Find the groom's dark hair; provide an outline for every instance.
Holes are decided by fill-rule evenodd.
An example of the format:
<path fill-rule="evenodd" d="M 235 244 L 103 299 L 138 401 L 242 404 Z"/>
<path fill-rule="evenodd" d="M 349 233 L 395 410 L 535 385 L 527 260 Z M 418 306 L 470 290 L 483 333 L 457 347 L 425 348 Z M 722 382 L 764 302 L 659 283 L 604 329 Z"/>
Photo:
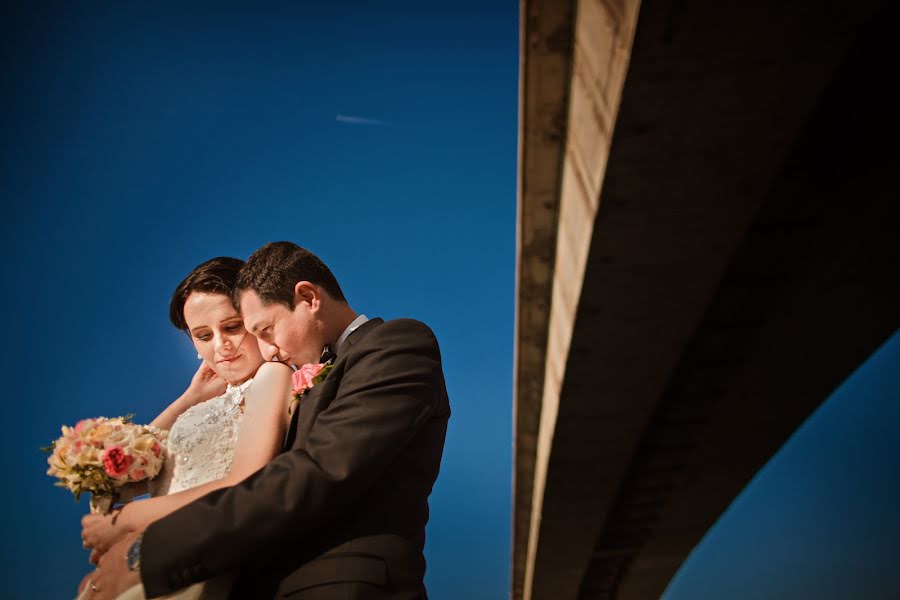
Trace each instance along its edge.
<path fill-rule="evenodd" d="M 294 287 L 298 281 L 307 281 L 323 288 L 331 298 L 343 302 L 347 302 L 336 279 L 324 262 L 311 252 L 290 242 L 282 241 L 269 243 L 260 248 L 250 256 L 240 271 L 234 291 L 234 304 L 238 308 L 241 293 L 248 290 L 254 291 L 265 304 L 280 303 L 293 310 L 294 306 Z"/>

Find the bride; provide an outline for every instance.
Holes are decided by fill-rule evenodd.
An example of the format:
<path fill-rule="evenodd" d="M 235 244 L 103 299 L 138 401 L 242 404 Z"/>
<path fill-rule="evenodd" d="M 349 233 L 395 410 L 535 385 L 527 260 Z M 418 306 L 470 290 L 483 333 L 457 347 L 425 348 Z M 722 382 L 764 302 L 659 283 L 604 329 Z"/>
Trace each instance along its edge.
<path fill-rule="evenodd" d="M 220 256 L 196 267 L 176 288 L 170 306 L 170 319 L 175 326 L 188 334 L 203 362 L 186 393 L 174 402 L 153 421 L 153 425 L 170 430 L 167 446 L 169 454 L 161 474 L 151 484 L 152 498 L 130 503 L 106 516 L 91 514 L 82 519 L 84 546 L 92 550 L 91 562 L 95 564 L 106 550 L 131 532 L 144 530 L 152 522 L 216 489 L 236 484 L 264 466 L 280 451 L 290 416 L 288 412 L 292 369 L 283 363 L 265 362 L 255 338 L 245 330 L 240 314 L 234 308 L 231 298 L 237 274 L 244 261 Z M 188 588 L 170 597 L 181 600 L 225 597 L 230 583 L 229 578 L 217 578 Z M 137 585 L 119 596 L 119 600 L 144 599 L 143 586 Z M 89 574 L 83 582 L 84 591 L 78 598 L 89 599 L 98 588 L 91 583 Z M 196 401 L 221 390 L 227 384 L 225 392 L 208 400 Z"/>

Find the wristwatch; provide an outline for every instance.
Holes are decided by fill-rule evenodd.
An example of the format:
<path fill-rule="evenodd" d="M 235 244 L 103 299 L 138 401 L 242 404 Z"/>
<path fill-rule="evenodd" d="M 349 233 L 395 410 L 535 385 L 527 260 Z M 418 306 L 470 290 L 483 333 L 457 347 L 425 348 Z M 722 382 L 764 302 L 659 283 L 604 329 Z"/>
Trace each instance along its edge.
<path fill-rule="evenodd" d="M 129 571 L 134 572 L 138 572 L 140 568 L 140 556 L 142 540 L 142 535 L 140 535 L 129 548 L 125 557 Z"/>

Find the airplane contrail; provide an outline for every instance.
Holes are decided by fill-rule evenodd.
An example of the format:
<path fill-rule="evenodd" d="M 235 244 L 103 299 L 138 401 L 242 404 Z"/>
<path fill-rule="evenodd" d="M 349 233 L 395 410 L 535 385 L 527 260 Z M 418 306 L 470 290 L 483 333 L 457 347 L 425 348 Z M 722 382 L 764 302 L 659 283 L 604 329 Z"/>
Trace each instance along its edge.
<path fill-rule="evenodd" d="M 338 114 L 336 117 L 336 121 L 350 124 L 354 124 L 378 126 L 390 126 L 391 124 L 385 121 L 380 120 L 348 115 Z"/>

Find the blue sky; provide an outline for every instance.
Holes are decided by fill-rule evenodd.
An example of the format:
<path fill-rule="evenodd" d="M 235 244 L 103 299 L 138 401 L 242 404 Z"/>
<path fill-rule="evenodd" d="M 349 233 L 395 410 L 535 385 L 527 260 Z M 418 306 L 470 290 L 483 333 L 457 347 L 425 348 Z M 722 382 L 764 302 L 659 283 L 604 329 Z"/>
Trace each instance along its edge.
<path fill-rule="evenodd" d="M 315 251 L 333 268 L 354 308 L 372 317 L 415 317 L 431 325 L 441 344 L 453 412 L 427 534 L 428 582 L 435 598 L 499 598 L 507 594 L 509 573 L 513 319 L 515 267 L 518 6 L 507 4 L 441 7 L 290 3 L 216 5 L 47 3 L 2 17 L 4 97 L 2 166 L 4 307 L 11 333 L 3 349 L 8 401 L 1 408 L 5 423 L 16 423 L 3 438 L 5 472 L 15 474 L 16 495 L 6 500 L 14 518 L 3 519 L 3 577 L 15 597 L 67 598 L 89 566 L 79 540 L 79 520 L 85 509 L 44 475 L 46 457 L 36 450 L 58 435 L 58 426 L 86 416 L 134 412 L 138 421 L 148 421 L 184 388 L 196 366 L 196 353 L 167 320 L 168 300 L 175 285 L 196 264 L 217 254 L 244 257 L 267 241 L 289 239 Z"/>
<path fill-rule="evenodd" d="M 427 534 L 428 584 L 433 600 L 506 598 L 509 574 L 519 2 L 421 3 L 122 3 L 47 3 L 0 9 L 4 110 L 0 112 L 0 177 L 3 302 L 9 331 L 2 346 L 5 386 L 2 465 L 10 477 L 2 522 L 2 576 L 10 597 L 67 598 L 88 567 L 79 537 L 79 517 L 87 510 L 45 476 L 45 456 L 36 450 L 58 435 L 58 426 L 88 416 L 132 413 L 147 422 L 185 387 L 196 365 L 195 351 L 167 321 L 168 299 L 175 285 L 196 264 L 217 254 L 244 257 L 267 241 L 289 239 L 315 251 L 333 268 L 354 308 L 370 316 L 413 317 L 429 323 L 441 342 L 453 413 Z M 897 458 L 900 343 L 896 339 L 833 396 L 741 497 L 697 550 L 669 590 L 668 600 L 731 596 L 735 585 L 749 598 L 761 597 L 759 585 L 814 585 L 843 566 L 848 580 L 873 574 L 884 585 L 884 560 L 899 553 Z"/>

